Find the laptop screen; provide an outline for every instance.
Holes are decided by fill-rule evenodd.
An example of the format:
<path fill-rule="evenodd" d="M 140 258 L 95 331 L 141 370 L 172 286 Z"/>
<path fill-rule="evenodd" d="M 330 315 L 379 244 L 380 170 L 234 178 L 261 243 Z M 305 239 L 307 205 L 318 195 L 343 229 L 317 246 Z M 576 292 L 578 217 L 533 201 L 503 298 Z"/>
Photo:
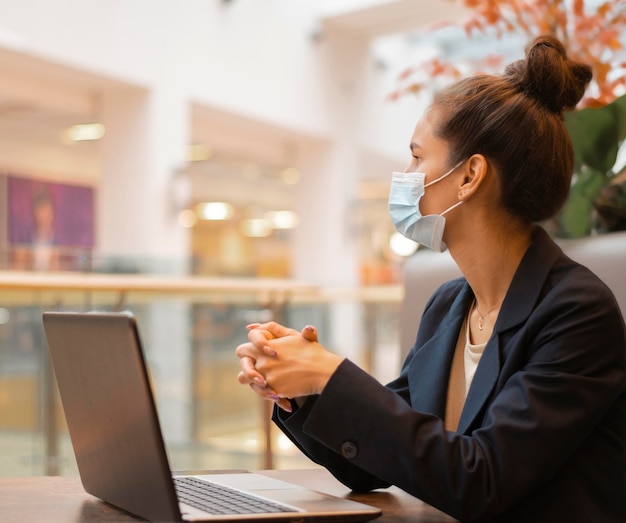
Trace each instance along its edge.
<path fill-rule="evenodd" d="M 117 506 L 150 520 L 180 520 L 181 516 L 175 492 L 153 397 L 150 391 L 150 381 L 143 357 L 137 326 L 133 315 L 106 313 L 43 313 L 44 327 L 81 479 L 87 492 Z"/>

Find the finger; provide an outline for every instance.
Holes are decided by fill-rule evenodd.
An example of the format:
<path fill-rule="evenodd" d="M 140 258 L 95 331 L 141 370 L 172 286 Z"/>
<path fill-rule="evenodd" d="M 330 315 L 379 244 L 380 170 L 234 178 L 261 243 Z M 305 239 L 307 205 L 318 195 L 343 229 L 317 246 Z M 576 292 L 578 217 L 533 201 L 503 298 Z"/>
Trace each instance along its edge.
<path fill-rule="evenodd" d="M 280 408 L 290 413 L 293 411 L 291 403 L 287 398 L 282 398 L 275 402 Z"/>
<path fill-rule="evenodd" d="M 252 343 L 243 343 L 236 347 L 235 353 L 238 358 L 251 357 L 255 354 L 258 354 L 258 351 Z"/>
<path fill-rule="evenodd" d="M 260 328 L 270 333 L 274 338 L 278 338 L 286 336 L 295 335 L 299 333 L 296 330 L 286 327 L 275 322 L 269 322 L 261 325 Z"/>
<path fill-rule="evenodd" d="M 259 352 L 271 357 L 277 356 L 276 350 L 269 345 L 265 336 L 261 335 L 259 336 L 255 335 L 249 337 L 252 341 L 249 343 L 245 343 L 238 346 L 235 351 L 237 357 L 240 358 L 249 357 L 254 359 L 259 356 Z"/>
<path fill-rule="evenodd" d="M 267 387 L 267 383 L 263 375 L 257 371 L 255 367 L 256 361 L 249 357 L 244 357 L 240 359 L 240 363 L 241 371 L 245 377 L 247 381 L 245 382 L 240 379 L 240 383 L 253 383 L 262 388 Z"/>
<path fill-rule="evenodd" d="M 281 408 L 286 411 L 290 413 L 293 411 L 291 403 L 288 398 L 282 398 L 274 391 L 266 386 L 264 387 L 259 387 L 257 384 L 248 382 L 246 376 L 241 371 L 238 376 L 240 383 L 245 384 L 249 384 L 250 388 L 258 395 L 267 400 L 273 401 Z"/>
<path fill-rule="evenodd" d="M 275 402 L 280 402 L 286 400 L 286 398 L 283 398 L 270 388 L 268 387 L 263 388 L 258 386 L 254 383 L 250 383 L 249 385 L 252 390 L 258 395 L 264 399 Z"/>
<path fill-rule="evenodd" d="M 271 357 L 275 357 L 277 354 L 276 350 L 269 345 L 269 341 L 274 337 L 267 331 L 259 328 L 249 332 L 248 337 L 250 344 L 243 344 L 248 346 L 248 347 L 244 347 L 236 354 L 249 354 L 249 345 L 253 346 L 255 350 L 260 351 Z"/>
<path fill-rule="evenodd" d="M 248 331 L 248 339 L 251 344 L 258 350 L 262 350 L 262 347 L 267 344 L 269 340 L 273 339 L 273 335 L 265 329 L 259 327 Z"/>
<path fill-rule="evenodd" d="M 249 387 L 258 395 L 263 399 L 271 401 L 275 401 L 274 397 L 272 397 L 276 395 L 269 391 L 271 390 L 266 388 L 260 387 L 254 383 L 249 383 Z"/>
<path fill-rule="evenodd" d="M 260 327 L 262 325 L 259 323 L 253 323 L 246 326 L 246 329 L 251 330 L 255 329 Z"/>
<path fill-rule="evenodd" d="M 237 379 L 239 383 L 243 385 L 247 385 L 251 383 L 250 382 L 248 378 L 244 372 L 242 371 L 240 371 L 237 376 Z"/>
<path fill-rule="evenodd" d="M 278 353 L 277 352 L 276 350 L 269 345 L 264 345 L 262 348 L 263 353 L 268 356 L 272 357 L 276 357 Z"/>
<path fill-rule="evenodd" d="M 235 349 L 235 355 L 240 359 L 246 358 L 250 358 L 254 361 L 261 356 L 261 353 L 265 354 L 269 356 L 276 356 L 276 351 L 272 348 L 266 345 L 268 343 L 263 343 L 259 346 L 257 346 L 252 343 L 243 343 Z"/>
<path fill-rule="evenodd" d="M 317 330 L 314 326 L 308 325 L 303 328 L 301 335 L 307 340 L 313 342 L 318 342 L 317 331 Z"/>
<path fill-rule="evenodd" d="M 251 383 L 252 388 L 261 396 L 268 400 L 273 401 L 281 408 L 286 411 L 291 413 L 293 411 L 291 403 L 288 398 L 281 397 L 276 393 L 270 389 L 260 389 L 252 384 Z"/>

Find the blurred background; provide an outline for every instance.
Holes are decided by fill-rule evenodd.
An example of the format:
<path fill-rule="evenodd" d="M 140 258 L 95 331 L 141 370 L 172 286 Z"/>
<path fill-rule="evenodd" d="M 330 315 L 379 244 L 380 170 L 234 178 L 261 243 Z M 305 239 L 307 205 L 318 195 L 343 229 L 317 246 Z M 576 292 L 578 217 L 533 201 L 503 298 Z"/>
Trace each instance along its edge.
<path fill-rule="evenodd" d="M 368 369 L 382 382 L 392 378 L 401 365 L 397 328 L 404 259 L 415 254 L 418 246 L 396 237 L 386 209 L 391 171 L 405 169 L 411 132 L 438 83 L 434 77 L 415 95 L 397 96 L 403 70 L 434 57 L 462 62 L 497 50 L 508 58 L 521 57 L 526 38 L 517 34 L 500 40 L 487 33 L 469 40 L 458 26 L 432 31 L 444 21 L 457 22 L 468 14 L 458 2 L 442 0 L 127 0 L 0 0 L 0 333 L 0 476 L 77 473 L 41 326 L 43 310 L 130 310 L 138 316 L 172 468 L 292 467 L 313 466 L 267 424 L 268 407 L 235 381 L 238 368 L 233 349 L 246 339 L 245 324 L 274 318 L 298 328 L 310 323 L 318 326 L 322 342 Z"/>

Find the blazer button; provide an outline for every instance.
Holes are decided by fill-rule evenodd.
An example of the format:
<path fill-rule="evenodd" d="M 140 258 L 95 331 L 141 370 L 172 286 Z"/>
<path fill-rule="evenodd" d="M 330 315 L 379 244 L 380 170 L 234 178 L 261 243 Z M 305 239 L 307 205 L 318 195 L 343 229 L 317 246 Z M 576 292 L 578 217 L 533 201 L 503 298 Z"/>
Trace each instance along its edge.
<path fill-rule="evenodd" d="M 358 449 L 355 443 L 351 441 L 345 441 L 341 446 L 341 452 L 342 456 L 348 459 L 352 459 L 356 457 L 358 453 Z"/>

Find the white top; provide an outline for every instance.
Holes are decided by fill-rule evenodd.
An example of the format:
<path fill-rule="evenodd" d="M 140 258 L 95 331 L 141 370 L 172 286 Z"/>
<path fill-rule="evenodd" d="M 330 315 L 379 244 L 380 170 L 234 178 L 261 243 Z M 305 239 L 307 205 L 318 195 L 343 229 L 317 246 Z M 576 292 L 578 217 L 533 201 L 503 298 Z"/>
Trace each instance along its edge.
<path fill-rule="evenodd" d="M 465 394 L 467 395 L 477 367 L 486 346 L 486 342 L 481 344 L 472 344 L 470 341 L 470 336 L 469 321 L 466 321 L 466 329 L 465 344 L 464 357 L 465 379 Z"/>

